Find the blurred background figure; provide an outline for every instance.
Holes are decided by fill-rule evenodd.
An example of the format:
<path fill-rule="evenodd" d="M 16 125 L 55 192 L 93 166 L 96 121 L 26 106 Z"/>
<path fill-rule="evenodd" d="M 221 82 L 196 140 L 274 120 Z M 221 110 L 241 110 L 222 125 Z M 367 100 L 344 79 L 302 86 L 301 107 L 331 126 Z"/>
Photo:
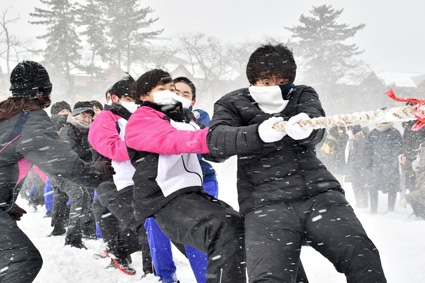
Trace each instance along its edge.
<path fill-rule="evenodd" d="M 416 159 L 411 163 L 408 158 L 401 159 L 402 168 L 408 175 L 411 171 L 415 172 L 416 178 L 415 190 L 409 190 L 406 194 L 404 198 L 400 202 L 401 206 L 405 208 L 407 203 L 410 204 L 413 210 L 413 214 L 418 217 L 425 219 L 425 143 L 422 143 L 419 148 Z"/>
<path fill-rule="evenodd" d="M 418 120 L 411 120 L 411 121 L 402 122 L 403 130 L 402 140 L 403 139 L 402 153 L 400 157 L 400 161 L 407 158 L 408 164 L 412 164 L 412 163 L 417 157 L 418 149 L 423 142 L 425 142 L 425 127 L 423 127 L 417 131 L 413 131 L 412 127 Z M 401 192 L 402 198 L 405 193 L 414 191 L 416 186 L 416 174 L 418 173 L 413 170 L 404 170 L 405 166 L 404 167 L 402 163 L 400 172 L 401 176 Z M 406 104 L 413 106 L 411 102 Z"/>
<path fill-rule="evenodd" d="M 347 131 L 349 138 L 347 148 L 348 154 L 346 167 L 346 171 L 345 182 L 351 182 L 354 193 L 357 208 L 368 208 L 368 203 L 367 178 L 366 162 L 365 149 L 365 136 L 360 125 L 355 125 L 353 126 L 348 126 Z"/>
<path fill-rule="evenodd" d="M 326 135 L 321 144 L 316 147 L 320 149 L 316 151 L 320 160 L 324 163 L 327 168 L 338 180 L 342 185 L 343 181 L 343 177 L 345 173 L 345 167 L 346 163 L 345 158 L 345 150 L 347 145 L 348 137 L 345 127 L 339 126 L 335 126 L 327 130 Z"/>
<path fill-rule="evenodd" d="M 93 119 L 95 119 L 98 114 L 104 109 L 102 105 L 99 101 L 95 100 L 92 100 L 91 102 L 94 113 Z"/>
<path fill-rule="evenodd" d="M 401 133 L 395 127 L 394 129 L 393 123 L 385 123 L 376 124 L 374 129 L 370 132 L 366 140 L 366 167 L 368 171 L 368 187 L 370 198 L 371 214 L 376 214 L 378 209 L 378 194 L 380 190 L 383 194 L 388 194 L 388 203 L 387 212 L 391 212 L 394 211 L 397 194 L 400 190 L 399 156 L 402 151 L 402 140 Z"/>

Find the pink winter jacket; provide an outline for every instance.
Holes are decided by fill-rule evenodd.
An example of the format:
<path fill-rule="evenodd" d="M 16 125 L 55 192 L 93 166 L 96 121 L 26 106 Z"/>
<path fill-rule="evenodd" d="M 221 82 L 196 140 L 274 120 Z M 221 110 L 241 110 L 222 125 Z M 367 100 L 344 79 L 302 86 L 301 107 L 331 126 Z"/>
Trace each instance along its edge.
<path fill-rule="evenodd" d="M 149 107 L 142 106 L 133 114 L 127 124 L 125 138 L 128 147 L 135 149 L 135 150 L 167 155 L 187 153 L 204 154 L 210 153 L 206 141 L 206 136 L 208 132 L 208 127 L 201 130 L 192 131 L 188 130 L 178 130 L 168 121 L 162 118 L 166 115 Z"/>
<path fill-rule="evenodd" d="M 125 161 L 129 160 L 129 158 L 125 142 L 121 139 L 117 130 L 116 123 L 121 117 L 115 114 L 110 111 L 102 111 L 96 118 L 91 125 L 88 136 L 88 140 L 95 150 L 102 155 L 110 159 L 117 161 Z"/>

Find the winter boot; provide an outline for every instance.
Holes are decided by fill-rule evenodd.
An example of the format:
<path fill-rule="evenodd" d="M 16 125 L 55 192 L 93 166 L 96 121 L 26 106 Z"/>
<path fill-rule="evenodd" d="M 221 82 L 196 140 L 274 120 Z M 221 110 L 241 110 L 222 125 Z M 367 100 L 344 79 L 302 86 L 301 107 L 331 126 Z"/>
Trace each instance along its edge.
<path fill-rule="evenodd" d="M 66 229 L 64 227 L 60 226 L 55 226 L 53 230 L 48 236 L 49 237 L 54 236 L 58 236 L 62 235 L 66 233 Z"/>
<path fill-rule="evenodd" d="M 69 230 L 68 233 L 65 239 L 65 245 L 69 245 L 72 247 L 78 248 L 81 249 L 86 249 L 87 251 L 87 248 L 82 240 L 82 236 L 80 235 L 70 235 Z"/>
<path fill-rule="evenodd" d="M 136 274 L 136 270 L 129 266 L 129 265 L 132 261 L 131 262 L 131 258 L 129 255 L 124 257 L 117 257 L 111 253 L 107 253 L 109 252 L 105 249 L 104 251 L 107 257 L 111 258 L 111 262 L 109 266 L 106 267 L 109 268 L 110 268 L 112 263 L 116 266 L 115 267 L 124 273 L 132 276 Z"/>

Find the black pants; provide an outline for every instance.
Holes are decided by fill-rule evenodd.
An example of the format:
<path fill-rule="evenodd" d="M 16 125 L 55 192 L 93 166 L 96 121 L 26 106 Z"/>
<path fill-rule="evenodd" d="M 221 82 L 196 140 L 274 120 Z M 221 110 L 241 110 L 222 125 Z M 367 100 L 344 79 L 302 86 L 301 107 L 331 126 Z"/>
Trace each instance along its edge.
<path fill-rule="evenodd" d="M 370 191 L 370 197 L 371 209 L 371 213 L 377 213 L 378 208 L 378 204 L 379 192 L 375 190 L 374 191 Z M 388 191 L 388 211 L 394 211 L 397 195 L 397 191 Z"/>
<path fill-rule="evenodd" d="M 89 219 L 88 214 L 88 207 L 90 195 L 86 189 L 75 183 L 62 179 L 60 183 L 61 183 L 58 189 L 63 192 L 68 196 L 71 201 L 69 213 L 68 228 L 65 240 L 65 244 L 71 244 L 69 245 L 77 244 L 82 241 L 83 231 L 83 227 Z M 94 224 L 94 218 L 93 221 L 93 226 Z"/>
<path fill-rule="evenodd" d="M 111 252 L 118 257 L 126 257 L 137 251 L 142 251 L 143 271 L 146 273 L 152 273 L 153 269 L 151 256 L 146 231 L 143 225 L 145 221 L 136 221 L 134 217 L 134 210 L 132 206 L 133 194 L 133 186 L 117 191 L 115 184 L 112 182 L 104 182 L 96 190 L 98 195 L 97 199 L 93 201 L 93 211 L 95 218 L 99 225 L 104 240 Z"/>
<path fill-rule="evenodd" d="M 367 235 L 351 207 L 341 193 L 337 191 L 328 191 L 307 199 L 292 201 L 282 201 L 259 208 L 245 215 L 245 227 L 247 258 L 247 267 L 249 282 L 283 282 L 292 283 L 296 282 L 298 268 L 301 249 L 303 242 L 307 243 L 333 263 L 337 271 L 345 274 L 348 283 L 361 282 L 367 282 L 382 283 L 386 282 L 378 251 Z"/>
<path fill-rule="evenodd" d="M 239 213 L 234 210 L 224 202 L 217 200 L 206 194 L 198 193 L 189 193 L 177 196 L 166 205 L 154 214 L 155 219 L 157 223 L 163 231 L 171 240 L 181 244 L 186 244 L 206 253 L 208 258 L 207 275 L 207 282 L 236 283 L 245 283 L 246 281 L 243 220 Z"/>
<path fill-rule="evenodd" d="M 38 250 L 30 240 L 17 225 L 16 220 L 4 211 L 0 211 L 0 225 L 1 229 L 0 238 L 0 282 L 15 283 L 25 283 L 33 281 L 42 267 L 43 260 Z"/>
<path fill-rule="evenodd" d="M 54 199 L 52 213 L 52 219 L 51 226 L 59 230 L 65 229 L 67 225 L 69 218 L 69 206 L 66 205 L 69 199 L 68 195 L 66 193 L 59 189 L 61 182 L 55 178 L 51 178 L 51 182 L 53 187 Z"/>

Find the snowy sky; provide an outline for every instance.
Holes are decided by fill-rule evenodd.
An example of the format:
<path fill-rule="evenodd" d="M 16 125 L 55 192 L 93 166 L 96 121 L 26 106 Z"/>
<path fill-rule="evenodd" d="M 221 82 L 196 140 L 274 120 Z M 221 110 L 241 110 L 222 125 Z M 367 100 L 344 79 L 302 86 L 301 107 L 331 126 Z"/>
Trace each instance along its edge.
<path fill-rule="evenodd" d="M 160 18 L 152 27 L 156 29 L 165 29 L 162 36 L 170 37 L 180 32 L 202 32 L 208 35 L 216 36 L 227 41 L 243 41 L 247 39 L 255 40 L 260 39 L 267 35 L 288 39 L 288 33 L 282 28 L 297 25 L 301 14 L 308 15 L 313 6 L 318 6 L 324 4 L 330 4 L 337 9 L 344 9 L 338 23 L 346 23 L 352 26 L 362 23 L 367 24 L 365 28 L 357 33 L 354 42 L 365 51 L 362 57 L 374 71 L 420 72 L 425 73 L 425 18 L 422 13 L 425 9 L 425 2 L 418 0 L 393 0 L 389 1 L 379 0 L 364 0 L 350 1 L 324 0 L 320 2 L 316 0 L 290 1 L 274 0 L 252 1 L 219 0 L 209 1 L 185 0 L 174 1 L 160 0 L 142 0 L 142 6 L 149 6 L 155 10 L 150 16 Z M 19 15 L 22 19 L 19 24 L 15 25 L 13 31 L 18 32 L 27 37 L 44 34 L 40 26 L 33 26 L 27 23 L 30 18 L 28 13 L 33 11 L 35 6 L 40 6 L 39 1 L 33 0 L 0 0 L 0 12 L 10 6 L 10 16 Z"/>

